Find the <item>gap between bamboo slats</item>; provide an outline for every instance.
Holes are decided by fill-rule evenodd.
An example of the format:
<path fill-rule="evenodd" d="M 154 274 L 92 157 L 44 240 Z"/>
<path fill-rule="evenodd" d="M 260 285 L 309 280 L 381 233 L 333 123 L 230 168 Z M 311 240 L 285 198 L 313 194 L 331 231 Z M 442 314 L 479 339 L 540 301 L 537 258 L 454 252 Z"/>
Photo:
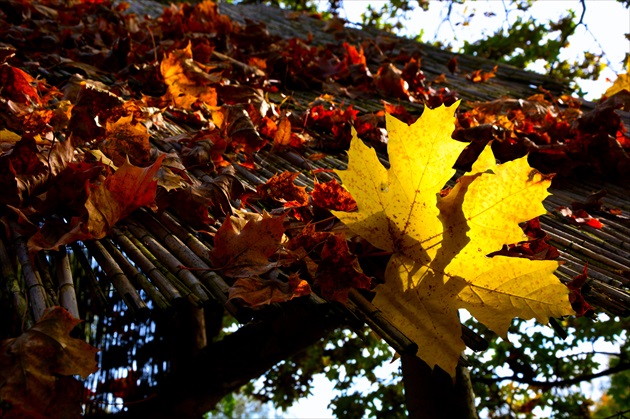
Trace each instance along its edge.
<path fill-rule="evenodd" d="M 103 309 L 108 308 L 109 304 L 106 296 L 94 273 L 93 269 L 85 254 L 83 249 L 78 242 L 75 242 L 70 245 L 75 259 L 79 264 L 83 271 L 82 277 L 87 279 L 91 289 L 92 290 L 91 297 L 95 299 L 96 304 Z"/>

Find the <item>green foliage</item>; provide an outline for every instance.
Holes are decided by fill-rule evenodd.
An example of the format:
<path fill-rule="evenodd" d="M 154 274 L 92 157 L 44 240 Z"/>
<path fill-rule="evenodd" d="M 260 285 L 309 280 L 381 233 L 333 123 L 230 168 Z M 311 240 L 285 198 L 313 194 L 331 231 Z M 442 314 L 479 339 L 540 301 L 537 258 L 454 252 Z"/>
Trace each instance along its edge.
<path fill-rule="evenodd" d="M 502 28 L 491 34 L 476 40 L 464 40 L 464 46 L 456 52 L 475 55 L 510 64 L 520 68 L 524 68 L 534 63 L 541 66 L 550 75 L 571 81 L 571 86 L 579 96 L 583 94 L 576 83 L 576 79 L 597 80 L 604 67 L 604 53 L 584 52 L 583 56 L 573 59 L 562 58 L 562 54 L 569 45 L 571 38 L 582 24 L 588 30 L 583 21 L 584 14 L 588 12 L 586 2 L 581 2 L 582 9 L 579 14 L 574 11 L 569 10 L 567 14 L 555 20 L 542 20 L 532 15 L 530 9 L 533 4 L 533 0 L 512 0 L 503 4 L 503 23 Z M 430 6 L 429 0 L 393 0 L 378 7 L 369 3 L 362 17 L 362 24 L 392 32 L 398 33 L 409 24 L 410 13 L 418 8 L 428 10 Z M 320 3 L 313 0 L 241 0 L 245 3 L 260 3 L 271 4 L 289 9 L 316 12 Z M 337 15 L 343 7 L 343 0 L 327 0 L 327 16 Z M 446 20 L 453 28 L 451 13 L 455 4 L 466 4 L 466 0 L 444 0 L 448 5 Z M 435 39 L 433 44 L 446 49 L 452 49 L 452 39 Z M 475 13 L 470 13 L 463 21 L 454 24 L 466 26 L 475 18 Z M 417 29 L 418 34 L 413 36 L 421 42 L 423 33 L 420 22 Z M 626 7 L 630 8 L 630 0 L 617 0 Z M 501 14 L 497 13 L 495 19 L 502 19 Z M 595 7 L 592 2 L 588 7 Z M 515 20 L 507 18 L 516 16 Z"/>
<path fill-rule="evenodd" d="M 479 409 L 485 409 L 496 417 L 503 415 L 526 418 L 533 417 L 532 411 L 535 407 L 551 409 L 554 418 L 581 418 L 594 402 L 585 396 L 578 385 L 583 381 L 589 383 L 591 375 L 608 367 L 599 363 L 609 357 L 610 368 L 614 366 L 627 356 L 629 348 L 624 331 L 630 324 L 629 319 L 612 319 L 605 321 L 594 321 L 585 317 L 566 319 L 562 325 L 570 336 L 565 340 L 557 337 L 550 328 L 536 326 L 517 320 L 514 325 L 515 333 L 510 333 L 510 343 L 499 339 L 490 339 L 490 347 L 486 352 L 468 357 L 473 366 L 471 373 L 476 396 L 480 398 Z M 624 378 L 628 372 L 624 371 L 612 376 L 612 381 L 620 383 L 608 391 L 608 396 L 621 408 L 628 406 Z M 596 342 L 618 343 L 621 347 L 621 355 L 598 353 L 593 346 Z M 487 333 L 472 319 L 467 325 L 483 334 Z"/>
<path fill-rule="evenodd" d="M 242 396 L 263 403 L 269 402 L 276 407 L 285 410 L 301 399 L 310 395 L 314 376 L 321 373 L 335 384 L 336 395 L 329 405 L 337 417 L 352 418 L 370 417 L 381 418 L 407 417 L 399 373 L 385 379 L 377 377 L 375 370 L 391 360 L 393 356 L 390 347 L 368 328 L 357 331 L 337 330 L 322 345 L 315 345 L 300 353 L 278 364 L 265 374 L 264 378 L 255 384 L 251 383 L 242 389 Z M 355 387 L 360 380 L 363 388 L 367 383 L 368 390 L 358 393 Z M 231 395 L 221 403 L 228 406 L 235 396 Z"/>

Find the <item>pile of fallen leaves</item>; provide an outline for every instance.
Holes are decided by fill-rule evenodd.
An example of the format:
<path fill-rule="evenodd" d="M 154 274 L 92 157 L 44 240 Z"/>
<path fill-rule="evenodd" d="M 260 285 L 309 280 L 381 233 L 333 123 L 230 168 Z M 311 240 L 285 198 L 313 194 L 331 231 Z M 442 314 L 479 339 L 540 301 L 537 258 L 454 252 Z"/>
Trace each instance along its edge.
<path fill-rule="evenodd" d="M 473 143 L 459 159 L 459 167 L 473 169 L 451 192 L 441 190 L 454 172 L 450 169 L 466 144 L 446 138 L 456 150 L 435 171 L 439 172 L 421 206 L 431 208 L 431 232 L 408 234 L 411 221 L 394 214 L 376 224 L 377 238 L 350 222 L 348 217 L 383 217 L 383 208 L 364 214 L 380 194 L 418 187 L 377 181 L 368 173 L 361 178 L 373 181 L 371 196 L 359 198 L 362 186 L 338 171 L 352 195 L 335 180 L 319 181 L 317 169 L 306 173 L 315 181 L 312 191 L 296 184 L 297 173 L 280 172 L 254 190 L 243 185 L 234 174 L 234 165 L 254 169 L 253 156 L 258 150 L 301 150 L 311 145 L 329 153 L 350 148 L 350 172 L 369 160 L 356 162 L 360 141 L 352 136 L 352 127 L 377 150 L 384 151 L 388 141 L 392 171 L 407 171 L 397 163 L 406 156 L 399 148 L 418 146 L 392 115 L 409 124 L 418 119 L 401 104 L 418 102 L 442 111 L 457 101 L 456 93 L 425 79 L 418 55 L 387 55 L 393 46 L 383 43 L 316 45 L 312 39 L 274 37 L 258 22 L 239 25 L 220 13 L 211 1 L 168 6 L 160 18 L 148 19 L 124 12 L 128 5 L 97 1 L 68 3 L 53 0 L 34 2 L 3 2 L 0 18 L 0 214 L 7 234 L 27 237 L 30 255 L 80 241 L 99 239 L 141 207 L 171 212 L 205 235 L 220 220 L 210 257 L 215 268 L 231 281 L 230 298 L 240 298 L 253 307 L 307 295 L 314 289 L 330 301 L 346 302 L 350 288 L 374 289 L 373 278 L 386 279 L 384 311 L 400 303 L 390 292 L 403 266 L 413 273 L 402 291 L 418 289 L 417 272 L 430 270 L 432 278 L 421 287 L 442 286 L 446 276 L 457 291 L 433 291 L 445 305 L 439 308 L 449 320 L 450 358 L 429 361 L 451 371 L 454 355 L 462 349 L 453 312 L 460 305 L 475 311 L 475 284 L 449 264 L 455 254 L 466 249 L 467 230 L 474 231 L 474 247 L 483 235 L 478 225 L 455 221 L 444 225 L 457 231 L 460 241 L 444 249 L 452 255 L 429 255 L 442 235 L 436 202 L 464 201 L 465 190 L 513 166 L 496 166 L 487 155 L 472 166 L 490 139 L 496 157 L 503 162 L 514 160 L 524 174 L 534 173 L 520 158 L 529 152 L 531 164 L 544 172 L 574 173 L 577 168 L 595 169 L 599 174 L 628 176 L 628 138 L 615 109 L 629 106 L 622 91 L 583 115 L 576 100 L 533 97 L 526 100 L 506 99 L 468 106 L 458 117 L 454 138 Z M 74 324 L 55 311 L 17 340 L 3 341 L 2 372 L 20 356 L 33 357 L 24 347 L 41 343 L 40 330 L 57 321 L 62 330 L 52 338 L 67 344 L 66 336 Z M 81 367 L 70 369 L 48 363 L 40 373 L 49 393 L 60 383 L 49 378 L 91 373 L 83 358 L 94 353 L 69 340 L 82 359 Z M 538 207 L 511 218 L 511 235 L 483 246 L 474 263 L 523 236 L 517 224 L 541 213 Z M 566 291 L 553 291 L 551 308 L 528 312 L 519 305 L 509 315 L 545 317 L 569 313 Z M 400 104 L 385 104 L 385 112 L 362 114 L 352 106 L 338 105 L 344 99 L 373 98 L 374 92 Z M 24 409 L 18 390 L 25 383 L 0 380 L 0 399 Z M 306 106 L 293 100 L 287 92 L 295 89 L 328 93 Z M 508 266 L 538 264 L 550 276 L 557 263 L 521 258 Z M 394 254 L 386 275 L 367 261 Z M 533 174 L 541 200 L 549 183 L 546 176 Z M 471 74 L 470 82 L 488 82 L 494 73 Z M 187 130 L 180 135 L 164 136 L 173 122 Z M 40 413 L 61 408 L 40 399 Z M 349 226 L 352 237 L 334 219 L 331 210 Z M 488 321 L 503 333 L 506 319 Z M 396 141 L 387 136 L 392 124 L 399 128 Z M 436 314 L 418 314 L 427 325 Z M 463 216 L 451 208 L 439 216 Z M 381 167 L 373 153 L 368 168 Z M 401 212 L 421 203 L 412 199 Z M 426 339 L 426 335 L 410 333 L 414 339 Z M 485 308 L 478 315 L 491 317 Z"/>

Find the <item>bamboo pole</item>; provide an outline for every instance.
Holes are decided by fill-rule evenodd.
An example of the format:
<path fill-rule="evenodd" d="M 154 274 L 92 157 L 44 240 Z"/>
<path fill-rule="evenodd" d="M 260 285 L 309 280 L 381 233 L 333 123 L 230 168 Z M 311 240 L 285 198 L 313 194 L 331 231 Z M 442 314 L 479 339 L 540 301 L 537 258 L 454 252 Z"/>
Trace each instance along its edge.
<path fill-rule="evenodd" d="M 400 354 L 416 354 L 418 349 L 418 345 L 405 336 L 402 332 L 393 325 L 383 316 L 381 311 L 373 305 L 359 293 L 355 289 L 351 289 L 349 293 L 349 300 L 365 318 L 366 323 L 390 345 L 394 350 Z"/>
<path fill-rule="evenodd" d="M 156 272 L 160 273 L 166 280 L 164 285 L 169 284 L 168 286 L 174 287 L 181 296 L 186 298 L 194 305 L 198 307 L 203 306 L 203 302 L 175 275 L 165 266 L 161 263 L 155 255 L 136 237 L 127 229 L 121 230 L 116 227 L 124 236 L 132 242 L 132 243 L 142 254 L 157 270 Z"/>
<path fill-rule="evenodd" d="M 141 288 L 145 291 L 148 296 L 156 305 L 160 310 L 167 311 L 171 306 L 163 295 L 158 291 L 154 285 L 150 283 L 144 275 L 138 271 L 120 251 L 107 239 L 103 239 L 99 241 L 114 259 L 114 260 L 130 280 L 134 286 Z"/>
<path fill-rule="evenodd" d="M 60 305 L 66 309 L 71 315 L 77 319 L 81 318 L 79 313 L 75 289 L 72 277 L 68 254 L 65 246 L 60 246 L 59 251 L 54 253 L 55 261 L 55 269 L 59 292 L 59 299 Z"/>
<path fill-rule="evenodd" d="M 188 270 L 184 268 L 184 264 L 174 256 L 152 236 L 143 228 L 139 225 L 134 223 L 128 223 L 127 226 L 131 233 L 139 239 L 170 271 L 174 274 L 200 299 L 203 304 L 207 304 L 211 300 L 207 293 L 205 288 L 201 282 Z"/>
<path fill-rule="evenodd" d="M 46 295 L 44 287 L 37 275 L 35 275 L 35 271 L 30 258 L 28 251 L 26 238 L 20 234 L 17 226 L 14 221 L 10 221 L 9 223 L 14 244 L 18 260 L 22 268 L 22 272 L 33 315 L 35 321 L 39 320 L 47 306 L 46 303 Z"/>
<path fill-rule="evenodd" d="M 218 274 L 212 271 L 211 267 L 207 264 L 188 247 L 175 235 L 166 229 L 150 214 L 143 217 L 139 217 L 146 228 L 154 234 L 187 268 L 194 268 L 193 274 L 201 279 L 215 301 L 226 308 L 239 322 L 245 323 L 251 320 L 251 311 L 241 309 L 243 307 L 233 302 L 227 303 L 227 298 L 229 291 L 229 287 Z"/>
<path fill-rule="evenodd" d="M 89 251 L 91 256 L 95 258 L 124 301 L 128 308 L 138 317 L 142 319 L 148 318 L 149 314 L 149 310 L 145 303 L 138 294 L 126 276 L 110 254 L 99 241 L 86 241 L 85 244 Z"/>
<path fill-rule="evenodd" d="M 130 259 L 134 261 L 151 281 L 160 291 L 165 298 L 169 301 L 177 300 L 183 298 L 179 291 L 160 271 L 127 236 L 125 236 L 119 228 L 113 228 L 113 237 L 117 245 L 127 254 Z"/>

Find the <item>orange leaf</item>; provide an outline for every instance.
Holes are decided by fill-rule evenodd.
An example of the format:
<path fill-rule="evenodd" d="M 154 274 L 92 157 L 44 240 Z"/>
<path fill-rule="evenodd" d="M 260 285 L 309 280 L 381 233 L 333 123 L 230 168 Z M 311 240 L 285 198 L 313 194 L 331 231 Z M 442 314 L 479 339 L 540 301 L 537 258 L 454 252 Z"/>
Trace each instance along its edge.
<path fill-rule="evenodd" d="M 114 225 L 140 207 L 153 205 L 155 199 L 157 187 L 157 180 L 155 176 L 160 167 L 165 155 L 161 155 L 151 166 L 144 168 L 134 166 L 127 162 L 114 173 L 108 177 L 100 184 L 88 186 L 88 197 L 85 203 L 86 214 L 80 217 L 73 217 L 70 224 L 52 231 L 46 225 L 30 238 L 28 244 L 31 254 L 40 250 L 58 249 L 59 246 L 79 240 L 99 239 L 104 237 Z"/>
<path fill-rule="evenodd" d="M 111 158 L 116 166 L 122 166 L 128 157 L 132 163 L 140 165 L 147 164 L 150 160 L 150 155 L 151 149 L 149 141 L 149 134 L 146 127 L 142 124 L 133 121 L 133 115 L 120 117 L 116 122 L 106 122 L 106 138 L 99 148 L 110 158 Z"/>
<path fill-rule="evenodd" d="M 266 213 L 259 219 L 248 221 L 234 216 L 228 217 L 217 231 L 214 240 L 214 247 L 210 253 L 210 257 L 215 267 L 222 268 L 224 275 L 232 277 L 247 277 L 264 273 L 277 266 L 278 262 L 270 262 L 269 259 L 279 248 L 284 231 L 283 222 L 285 216 L 273 217 Z"/>
<path fill-rule="evenodd" d="M 273 145 L 274 149 L 290 145 L 291 139 L 291 123 L 289 119 L 285 117 L 280 119 L 278 124 L 277 129 L 274 135 Z"/>
<path fill-rule="evenodd" d="M 193 59 L 191 43 L 189 43 L 186 48 L 179 50 L 175 50 L 167 54 L 166 58 L 162 61 L 160 67 L 161 73 L 168 88 L 168 93 L 175 106 L 181 108 L 188 110 L 192 110 L 192 105 L 199 100 L 210 106 L 217 106 L 217 96 L 216 89 L 209 85 L 219 83 L 222 77 L 215 75 L 210 75 L 199 66 Z"/>
<path fill-rule="evenodd" d="M 471 74 L 467 76 L 468 79 L 474 83 L 478 83 L 485 82 L 491 78 L 495 77 L 498 66 L 495 66 L 491 71 L 485 72 L 480 69 L 479 69 L 475 71 Z"/>
<path fill-rule="evenodd" d="M 2 85 L 1 95 L 15 102 L 25 104 L 32 103 L 41 104 L 41 100 L 38 93 L 37 89 L 34 84 L 38 83 L 32 76 L 20 69 L 11 66 L 7 64 L 0 65 L 0 85 Z"/>
<path fill-rule="evenodd" d="M 307 281 L 299 278 L 296 274 L 292 274 L 287 283 L 276 279 L 267 280 L 257 277 L 239 278 L 231 288 L 229 295 L 229 300 L 236 298 L 242 299 L 252 307 L 268 304 L 285 302 L 297 297 L 309 295 L 311 292 L 310 286 Z"/>
<path fill-rule="evenodd" d="M 70 333 L 81 320 L 75 319 L 64 309 L 60 307 L 48 308 L 36 324 L 17 338 L 7 339 L 0 343 L 0 400 L 10 405 L 6 412 L 14 417 L 62 417 L 54 413 L 62 405 L 73 410 L 63 412 L 63 417 L 80 417 L 81 409 L 80 400 L 82 386 L 71 376 L 78 375 L 84 378 L 98 370 L 95 355 L 98 350 L 82 340 L 71 337 Z"/>

